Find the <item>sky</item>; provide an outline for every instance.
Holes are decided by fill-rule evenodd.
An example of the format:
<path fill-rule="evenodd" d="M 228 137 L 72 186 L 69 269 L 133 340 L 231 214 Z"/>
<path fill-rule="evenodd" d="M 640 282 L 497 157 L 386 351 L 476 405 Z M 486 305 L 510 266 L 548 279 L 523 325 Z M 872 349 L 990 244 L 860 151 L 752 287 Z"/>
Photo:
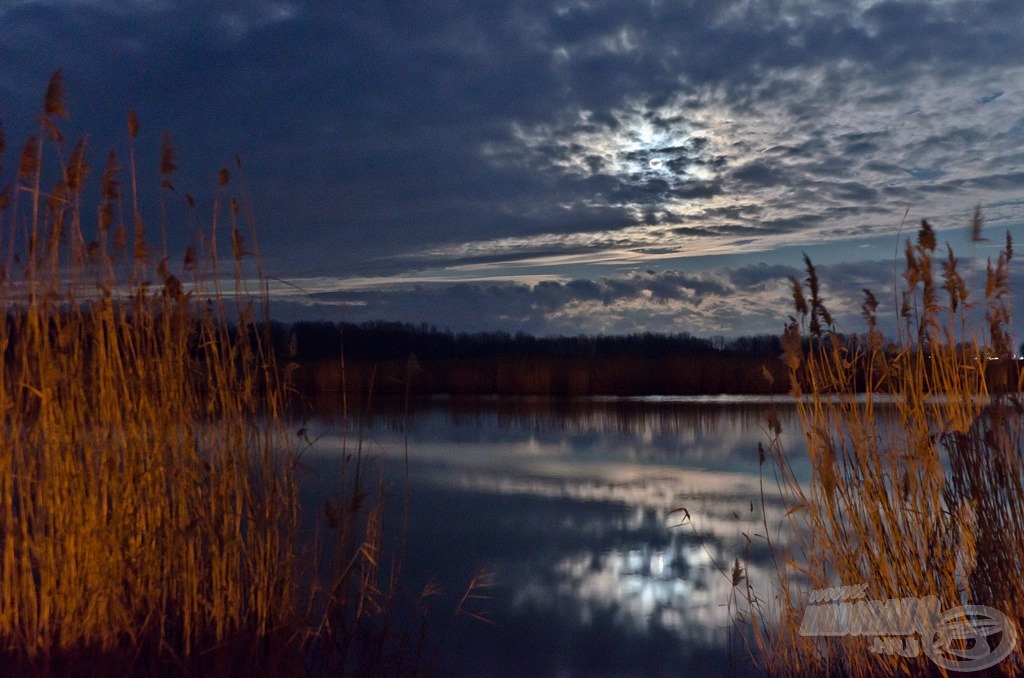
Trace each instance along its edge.
<path fill-rule="evenodd" d="M 791 310 L 788 275 L 802 276 L 802 253 L 814 260 L 841 330 L 860 331 L 861 288 L 872 288 L 891 317 L 894 262 L 924 217 L 955 247 L 964 269 L 979 275 L 1007 232 L 1024 234 L 1024 5 L 1016 0 L 912 1 L 830 0 L 589 0 L 473 2 L 441 1 L 0 0 L 0 117 L 12 147 L 33 132 L 49 74 L 61 67 L 70 119 L 63 124 L 69 137 L 88 133 L 93 165 L 101 165 L 107 148 L 124 144 L 125 111 L 138 113 L 140 167 L 153 167 L 146 205 L 155 204 L 160 139 L 170 131 L 177 150 L 176 188 L 210 200 L 219 168 L 243 158 L 245 199 L 253 206 L 263 267 L 271 277 L 272 313 L 280 319 L 399 320 L 461 331 L 498 330 L 544 334 L 686 332 L 703 337 L 780 332 Z M 982 205 L 987 241 L 969 243 L 966 228 L 976 205 Z M 186 236 L 173 227 L 179 212 L 171 205 L 172 245 L 184 246 Z"/>

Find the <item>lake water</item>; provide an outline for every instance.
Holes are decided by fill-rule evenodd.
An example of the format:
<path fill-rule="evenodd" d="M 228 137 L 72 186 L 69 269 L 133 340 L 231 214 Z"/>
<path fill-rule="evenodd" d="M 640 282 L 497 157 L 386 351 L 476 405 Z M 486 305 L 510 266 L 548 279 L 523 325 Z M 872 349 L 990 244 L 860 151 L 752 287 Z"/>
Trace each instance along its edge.
<path fill-rule="evenodd" d="M 737 605 L 730 576 L 735 558 L 746 559 L 750 583 L 767 592 L 773 564 L 764 539 L 765 528 L 779 542 L 786 512 L 775 490 L 770 461 L 760 467 L 757 446 L 768 439 L 766 412 L 773 409 L 783 427 L 782 441 L 800 477 L 807 474 L 802 437 L 794 406 L 787 398 L 642 398 L 638 399 L 433 401 L 418 404 L 407 413 L 401 405 L 376 408 L 348 428 L 341 417 L 320 416 L 307 423 L 311 436 L 321 436 L 305 457 L 309 471 L 303 479 L 303 503 L 315 509 L 330 493 L 343 448 L 351 452 L 359 436 L 393 491 L 392 505 L 400 507 L 407 440 L 410 484 L 409 537 L 403 579 L 413 588 L 434 580 L 455 601 L 478 569 L 489 572 L 488 600 L 471 600 L 466 609 L 489 619 L 493 624 L 441 614 L 434 623 L 441 652 L 435 665 L 448 675 L 746 675 L 750 657 L 731 623 Z"/>

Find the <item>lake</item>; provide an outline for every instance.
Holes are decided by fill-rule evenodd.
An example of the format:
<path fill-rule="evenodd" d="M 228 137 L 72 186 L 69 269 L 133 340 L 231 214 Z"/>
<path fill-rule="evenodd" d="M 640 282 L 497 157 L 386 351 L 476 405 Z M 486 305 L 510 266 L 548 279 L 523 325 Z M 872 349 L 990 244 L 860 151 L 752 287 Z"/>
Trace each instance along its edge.
<path fill-rule="evenodd" d="M 361 436 L 364 456 L 373 457 L 373 472 L 384 477 L 391 490 L 390 534 L 400 533 L 406 442 L 409 468 L 409 529 L 403 581 L 417 592 L 428 580 L 438 583 L 452 604 L 479 568 L 488 572 L 488 600 L 472 600 L 463 608 L 490 621 L 440 614 L 433 623 L 439 653 L 433 666 L 447 675 L 620 675 L 625 676 L 746 674 L 750 658 L 732 622 L 738 603 L 730 577 L 735 559 L 747 562 L 749 582 L 766 593 L 774 566 L 764 538 L 766 522 L 772 540 L 781 541 L 786 512 L 778 497 L 770 461 L 760 466 L 757 445 L 768 441 L 766 411 L 774 410 L 782 426 L 782 442 L 799 476 L 808 476 L 802 436 L 793 403 L 787 398 L 721 397 L 655 398 L 567 400 L 515 399 L 461 401 L 438 398 L 406 408 L 400 403 L 382 404 L 351 420 L 323 413 L 306 423 L 310 435 L 320 437 L 305 455 L 302 502 L 315 514 L 332 491 L 343 450 L 351 452 Z"/>

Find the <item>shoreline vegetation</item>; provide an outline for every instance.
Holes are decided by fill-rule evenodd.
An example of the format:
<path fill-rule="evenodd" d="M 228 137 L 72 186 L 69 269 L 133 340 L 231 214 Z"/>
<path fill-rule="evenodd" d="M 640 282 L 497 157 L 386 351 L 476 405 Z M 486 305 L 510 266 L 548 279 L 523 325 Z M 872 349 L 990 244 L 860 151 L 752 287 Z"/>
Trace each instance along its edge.
<path fill-rule="evenodd" d="M 442 632 L 458 617 L 482 618 L 477 608 L 488 580 L 481 574 L 445 599 L 433 584 L 413 589 L 403 574 L 404 528 L 385 530 L 385 509 L 396 505 L 393 495 L 359 437 L 347 442 L 333 472 L 338 492 L 310 516 L 299 503 L 300 455 L 314 444 L 288 413 L 295 394 L 285 383 L 268 333 L 266 288 L 241 177 L 241 160 L 219 172 L 208 227 L 196 226 L 196 200 L 175 188 L 176 152 L 167 133 L 160 148 L 158 218 L 146 219 L 135 160 L 140 121 L 129 111 L 127 154 L 111 150 L 94 186 L 86 138 L 68 145 L 60 129 L 65 110 L 59 70 L 50 79 L 36 135 L 29 137 L 12 168 L 6 161 L 4 136 L 0 127 L 0 172 L 11 167 L 11 182 L 0 190 L 0 296 L 5 306 L 0 328 L 0 557 L 0 675 L 416 675 L 435 667 Z M 171 217 L 185 211 L 185 232 Z M 175 253 L 168 243 L 183 240 L 188 244 Z"/>
<path fill-rule="evenodd" d="M 949 675 L 949 671 L 984 671 L 978 675 L 1020 675 L 1024 670 L 1024 649 L 1019 629 L 1024 610 L 1024 374 L 1012 368 L 1010 263 L 1015 253 L 1009 232 L 998 258 L 988 261 L 984 290 L 969 290 L 958 270 L 959 263 L 951 247 L 939 250 L 933 229 L 923 220 L 915 241 L 906 240 L 900 335 L 894 352 L 877 329 L 877 298 L 864 290 L 864 340 L 852 347 L 836 334 L 813 264 L 805 258 L 807 278 L 792 280 L 794 314 L 783 338 L 789 379 L 811 464 L 811 483 L 800 483 L 780 442 L 779 422 L 769 422 L 771 440 L 760 450 L 763 474 L 781 489 L 790 508 L 783 526 L 764 525 L 764 534 L 751 536 L 773 548 L 777 578 L 773 591 L 753 591 L 745 581 L 743 565 L 737 560 L 732 574 L 736 592 L 749 606 L 738 618 L 761 666 L 771 675 Z M 930 601 L 929 614 L 906 613 L 899 619 L 872 618 L 861 613 L 892 600 Z M 860 591 L 845 606 L 861 615 L 834 616 L 843 606 L 826 602 L 838 586 Z M 806 622 L 817 592 L 826 592 L 825 605 L 812 610 L 837 621 L 829 627 Z M 770 537 L 782 528 L 799 537 L 788 550 L 776 549 Z M 895 416 L 882 416 L 875 400 L 879 393 L 895 394 Z M 970 308 L 984 311 L 984 327 L 971 322 Z M 980 239 L 980 209 L 971 226 L 972 241 Z"/>
<path fill-rule="evenodd" d="M 777 336 L 746 337 L 730 341 L 701 339 L 687 335 L 660 335 L 549 337 L 502 333 L 455 334 L 429 327 L 387 322 L 355 323 L 300 322 L 289 325 L 273 322 L 270 333 L 279 359 L 295 366 L 289 373 L 289 384 L 301 393 L 321 395 L 321 399 L 369 393 L 381 395 L 521 396 L 548 396 L 552 397 L 785 393 L 785 367 L 780 358 L 783 349 Z"/>
<path fill-rule="evenodd" d="M 288 383 L 298 391 L 322 403 L 374 393 L 380 396 L 544 396 L 557 398 L 599 396 L 783 395 L 792 391 L 782 337 L 766 335 L 724 339 L 707 339 L 684 335 L 643 334 L 619 336 L 536 337 L 524 334 L 493 333 L 457 334 L 430 327 L 388 322 L 353 323 L 300 322 L 289 325 L 272 321 L 269 333 L 280 363 L 289 364 Z M 860 360 L 851 374 L 856 389 L 863 393 L 868 386 L 879 392 L 899 393 L 897 384 L 873 378 L 870 366 Z M 1006 358 L 981 362 L 987 379 L 1016 381 L 1022 365 L 1019 359 Z M 861 353 L 864 336 L 833 335 L 850 353 Z M 898 343 L 881 343 L 878 356 L 893 359 L 901 352 Z M 805 350 L 811 340 L 803 340 Z"/>

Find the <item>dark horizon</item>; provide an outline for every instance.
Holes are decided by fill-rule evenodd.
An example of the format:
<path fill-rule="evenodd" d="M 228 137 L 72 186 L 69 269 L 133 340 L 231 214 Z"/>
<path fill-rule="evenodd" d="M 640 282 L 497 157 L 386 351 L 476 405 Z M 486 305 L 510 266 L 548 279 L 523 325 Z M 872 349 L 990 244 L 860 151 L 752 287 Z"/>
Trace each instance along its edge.
<path fill-rule="evenodd" d="M 782 395 L 790 393 L 791 383 L 780 336 L 772 335 L 708 339 L 685 334 L 634 333 L 630 335 L 537 337 L 520 332 L 453 333 L 430 326 L 383 322 L 358 324 L 322 322 L 272 323 L 269 329 L 274 349 L 299 393 L 328 408 L 343 402 L 342 392 L 360 397 L 445 395 L 452 396 L 541 396 L 564 397 L 601 396 Z M 852 348 L 867 346 L 864 336 L 841 336 L 839 340 Z M 814 339 L 804 336 L 805 350 Z"/>

